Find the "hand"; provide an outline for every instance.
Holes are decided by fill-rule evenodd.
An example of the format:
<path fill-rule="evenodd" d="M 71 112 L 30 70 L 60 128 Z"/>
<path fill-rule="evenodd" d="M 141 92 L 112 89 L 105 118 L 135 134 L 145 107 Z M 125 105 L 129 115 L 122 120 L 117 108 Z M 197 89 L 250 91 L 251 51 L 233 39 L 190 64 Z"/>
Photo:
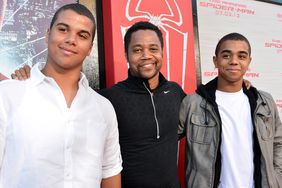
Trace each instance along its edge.
<path fill-rule="evenodd" d="M 247 89 L 250 89 L 251 85 L 252 86 L 250 81 L 248 80 L 244 80 L 246 79 L 243 80 L 245 85 Z"/>
<path fill-rule="evenodd" d="M 16 70 L 15 71 L 12 75 L 11 74 L 12 79 L 19 80 L 25 80 L 29 78 L 30 76 L 30 72 L 31 68 L 27 65 L 24 65 L 24 66 Z"/>

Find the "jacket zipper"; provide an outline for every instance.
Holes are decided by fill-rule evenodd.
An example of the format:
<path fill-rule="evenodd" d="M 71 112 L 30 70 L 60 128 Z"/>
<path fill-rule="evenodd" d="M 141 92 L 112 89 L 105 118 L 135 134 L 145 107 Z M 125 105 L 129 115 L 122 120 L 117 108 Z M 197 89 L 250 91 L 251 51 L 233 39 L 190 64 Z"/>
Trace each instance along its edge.
<path fill-rule="evenodd" d="M 212 173 L 212 187 L 214 187 L 214 188 L 219 186 L 220 181 L 219 179 L 220 179 L 221 167 L 221 163 L 220 161 L 220 166 L 216 166 L 217 162 L 216 164 L 218 156 L 218 152 L 219 152 L 221 151 L 217 151 L 220 149 L 222 132 L 221 133 L 222 129 L 221 130 L 222 125 L 220 124 L 222 124 L 219 113 L 217 112 L 219 111 L 216 111 L 214 106 L 212 104 L 211 107 L 212 105 L 212 110 L 214 114 L 216 114 L 215 118 L 219 126 L 219 140 L 217 144 L 216 145 L 215 162 L 215 166 L 214 164 L 213 171 L 215 173 Z M 220 176 L 216 178 L 219 178 L 218 181 L 219 182 L 215 182 L 215 177 L 218 176 L 218 175 Z M 215 183 L 219 183 L 216 186 Z M 219 172 L 217 175 L 216 172 Z"/>
<path fill-rule="evenodd" d="M 144 82 L 143 83 L 143 84 L 146 89 L 149 93 L 150 95 L 151 101 L 153 108 L 154 114 L 154 118 L 156 123 L 157 133 L 157 139 L 161 138 L 160 137 L 159 124 L 156 114 L 156 110 L 153 97 L 153 93 L 149 90 Z"/>

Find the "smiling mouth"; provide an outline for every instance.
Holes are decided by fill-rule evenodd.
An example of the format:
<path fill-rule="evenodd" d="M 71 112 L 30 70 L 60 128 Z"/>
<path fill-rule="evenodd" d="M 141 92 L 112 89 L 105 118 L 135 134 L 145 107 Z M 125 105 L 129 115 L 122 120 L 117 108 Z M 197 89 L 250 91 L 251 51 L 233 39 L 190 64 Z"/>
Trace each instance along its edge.
<path fill-rule="evenodd" d="M 62 50 L 64 54 L 69 55 L 76 54 L 76 52 L 72 50 L 65 48 L 61 47 L 60 49 Z"/>
<path fill-rule="evenodd" d="M 142 68 L 149 68 L 155 65 L 153 64 L 155 63 L 142 63 L 144 64 L 139 64 L 139 67 Z"/>
<path fill-rule="evenodd" d="M 227 69 L 228 72 L 239 72 L 241 70 L 237 69 Z"/>

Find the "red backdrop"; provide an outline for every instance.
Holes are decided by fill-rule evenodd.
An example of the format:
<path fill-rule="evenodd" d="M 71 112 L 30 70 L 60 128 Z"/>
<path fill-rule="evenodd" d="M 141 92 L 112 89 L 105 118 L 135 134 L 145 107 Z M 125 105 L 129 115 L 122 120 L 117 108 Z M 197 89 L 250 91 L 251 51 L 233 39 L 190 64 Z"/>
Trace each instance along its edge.
<path fill-rule="evenodd" d="M 127 28 L 136 22 L 142 20 L 149 21 L 159 26 L 163 33 L 164 41 L 164 57 L 163 61 L 162 72 L 167 79 L 177 82 L 184 89 L 186 93 L 193 93 L 196 87 L 196 77 L 194 47 L 193 22 L 192 11 L 192 4 L 190 0 L 121 0 L 117 1 L 111 0 L 103 0 L 103 14 L 104 34 L 105 56 L 106 84 L 108 87 L 126 78 L 128 66 L 124 55 L 123 36 Z M 179 174 L 182 184 L 184 183 L 184 141 L 180 141 L 179 160 Z"/>

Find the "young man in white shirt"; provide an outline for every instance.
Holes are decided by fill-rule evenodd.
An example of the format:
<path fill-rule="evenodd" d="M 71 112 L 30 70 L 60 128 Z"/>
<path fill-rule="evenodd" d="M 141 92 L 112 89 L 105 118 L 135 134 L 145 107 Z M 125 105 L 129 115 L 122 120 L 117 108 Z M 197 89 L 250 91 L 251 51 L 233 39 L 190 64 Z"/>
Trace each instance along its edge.
<path fill-rule="evenodd" d="M 186 187 L 193 188 L 211 188 L 215 187 L 224 188 L 254 188 L 266 187 L 277 188 L 282 187 L 282 126 L 277 109 L 276 105 L 270 94 L 260 91 L 253 87 L 247 90 L 242 78 L 246 72 L 251 61 L 251 47 L 248 40 L 242 35 L 238 33 L 231 33 L 221 38 L 217 45 L 213 59 L 215 67 L 218 68 L 218 77 L 206 84 L 199 86 L 194 95 L 185 96 L 180 109 L 180 116 L 179 135 L 187 135 L 186 172 Z"/>
<path fill-rule="evenodd" d="M 37 64 L 31 69 L 31 78 L 24 81 L 11 80 L 1 82 L 0 89 L 0 188 L 6 188 L 76 188 L 121 187 L 120 172 L 122 168 L 116 116 L 113 107 L 109 101 L 91 89 L 85 76 L 81 71 L 83 60 L 90 54 L 95 33 L 95 19 L 89 10 L 81 4 L 69 4 L 60 8 L 55 14 L 46 35 L 46 42 L 48 46 L 47 64 Z"/>

